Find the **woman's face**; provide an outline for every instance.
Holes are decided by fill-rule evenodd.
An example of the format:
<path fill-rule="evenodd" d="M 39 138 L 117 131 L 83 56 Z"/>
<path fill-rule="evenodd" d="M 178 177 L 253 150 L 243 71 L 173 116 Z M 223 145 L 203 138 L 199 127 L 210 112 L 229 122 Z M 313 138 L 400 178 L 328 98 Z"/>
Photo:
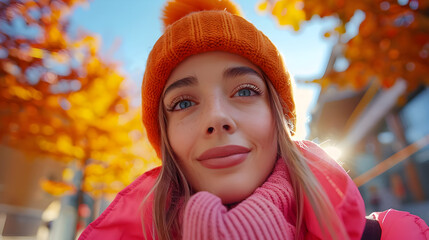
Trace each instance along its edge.
<path fill-rule="evenodd" d="M 277 136 L 274 120 L 271 112 L 267 88 L 259 69 L 245 58 L 230 53 L 220 52 L 209 52 L 189 57 L 175 68 L 167 82 L 164 92 L 163 104 L 167 117 L 167 135 L 177 161 L 194 190 L 211 192 L 221 198 L 224 204 L 239 202 L 247 197 L 264 182 L 273 169 L 277 154 Z"/>

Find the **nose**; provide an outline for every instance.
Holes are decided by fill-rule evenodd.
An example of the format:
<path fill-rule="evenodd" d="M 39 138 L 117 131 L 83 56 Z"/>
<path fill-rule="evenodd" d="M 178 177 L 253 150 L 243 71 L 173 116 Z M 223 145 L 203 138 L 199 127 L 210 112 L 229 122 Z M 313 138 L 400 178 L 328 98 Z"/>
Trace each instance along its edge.
<path fill-rule="evenodd" d="M 230 125 L 226 124 L 224 125 L 221 126 L 223 127 L 218 127 L 217 129 L 225 130 L 227 132 L 231 129 Z M 207 129 L 207 133 L 210 134 L 214 133 L 215 129 L 214 127 L 210 127 Z"/>
<path fill-rule="evenodd" d="M 216 100 L 212 99 L 209 104 L 204 107 L 208 110 L 204 111 L 204 115 L 203 118 L 206 118 L 206 123 L 204 129 L 206 135 L 210 135 L 224 133 L 233 133 L 237 128 L 236 124 L 231 115 L 231 110 L 228 106 L 228 102 L 221 100 Z"/>

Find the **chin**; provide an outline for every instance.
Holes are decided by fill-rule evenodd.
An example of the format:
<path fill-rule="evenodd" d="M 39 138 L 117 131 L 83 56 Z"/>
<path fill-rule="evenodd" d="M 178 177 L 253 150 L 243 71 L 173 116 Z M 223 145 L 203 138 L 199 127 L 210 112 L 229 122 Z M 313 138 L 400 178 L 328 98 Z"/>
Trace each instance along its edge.
<path fill-rule="evenodd" d="M 212 192 L 212 193 L 220 198 L 222 202 L 222 204 L 227 205 L 239 203 L 244 200 L 252 194 L 257 187 L 249 189 L 246 189 L 242 187 L 239 187 L 233 188 L 230 187 L 226 189 L 225 188 L 218 191 L 216 191 Z"/>

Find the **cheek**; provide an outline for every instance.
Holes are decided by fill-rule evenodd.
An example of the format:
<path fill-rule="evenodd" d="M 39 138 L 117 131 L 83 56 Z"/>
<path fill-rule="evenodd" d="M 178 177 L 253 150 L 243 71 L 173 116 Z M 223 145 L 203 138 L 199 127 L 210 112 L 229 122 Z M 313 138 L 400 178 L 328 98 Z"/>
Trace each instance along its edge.
<path fill-rule="evenodd" d="M 264 159 L 265 158 L 272 158 L 276 156 L 277 154 L 277 132 L 276 130 L 274 121 L 271 115 L 271 113 L 268 113 L 265 117 L 265 118 L 266 119 L 259 121 L 258 125 L 259 127 L 257 131 L 254 132 L 256 138 L 257 136 L 262 152 L 259 154 L 263 154 Z"/>
<path fill-rule="evenodd" d="M 248 136 L 252 143 L 255 147 L 256 151 L 255 152 L 256 162 L 254 166 L 259 170 L 254 174 L 258 176 L 259 181 L 263 181 L 267 177 L 271 171 L 274 165 L 277 158 L 278 150 L 278 137 L 277 131 L 275 125 L 275 121 L 272 115 L 271 109 L 267 106 L 263 107 L 254 118 L 251 125 L 248 126 Z"/>
<path fill-rule="evenodd" d="M 189 123 L 190 121 L 186 121 L 174 118 L 169 120 L 167 131 L 167 136 L 173 151 L 180 160 L 187 159 L 189 156 L 191 149 L 193 145 L 193 141 L 195 138 L 195 126 Z"/>
<path fill-rule="evenodd" d="M 249 122 L 246 127 L 246 132 L 251 135 L 249 136 L 254 140 L 260 145 L 261 145 L 265 148 L 271 146 L 275 142 L 277 142 L 277 132 L 275 126 L 275 122 L 268 104 L 265 104 L 259 108 L 256 114 L 253 114 L 253 116 L 248 116 L 248 118 L 243 120 L 243 122 Z"/>
<path fill-rule="evenodd" d="M 266 133 L 268 139 L 271 140 L 271 145 L 273 142 L 277 142 L 277 131 L 275 126 L 275 122 L 271 114 L 270 114 L 268 118 L 269 120 L 266 121 L 265 129 L 267 133 L 267 135 Z"/>

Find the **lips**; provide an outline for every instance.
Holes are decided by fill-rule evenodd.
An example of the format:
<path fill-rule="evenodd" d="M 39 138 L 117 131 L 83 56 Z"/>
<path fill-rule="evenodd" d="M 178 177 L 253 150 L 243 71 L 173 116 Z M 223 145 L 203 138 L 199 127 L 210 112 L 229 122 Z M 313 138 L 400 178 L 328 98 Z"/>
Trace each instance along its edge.
<path fill-rule="evenodd" d="M 203 166 L 214 169 L 225 168 L 229 167 L 234 166 L 244 161 L 251 150 L 245 147 L 236 145 L 228 145 L 226 146 L 218 147 L 210 149 L 206 151 L 197 158 L 198 162 L 199 160 Z"/>

